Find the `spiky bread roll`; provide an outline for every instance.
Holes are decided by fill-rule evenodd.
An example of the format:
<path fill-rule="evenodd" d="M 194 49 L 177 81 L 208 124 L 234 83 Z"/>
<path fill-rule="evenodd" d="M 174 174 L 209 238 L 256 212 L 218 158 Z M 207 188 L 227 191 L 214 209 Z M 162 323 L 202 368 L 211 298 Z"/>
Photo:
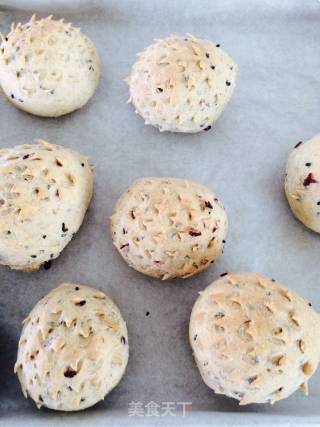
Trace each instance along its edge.
<path fill-rule="evenodd" d="M 193 275 L 205 269 L 220 256 L 224 246 L 227 229 L 227 219 L 225 211 L 222 205 L 212 192 L 205 187 L 192 181 L 174 178 L 165 178 L 147 177 L 136 180 L 119 199 L 115 206 L 111 220 L 111 230 L 113 241 L 122 256 L 131 267 L 145 274 L 164 280 L 180 277 L 185 278 Z"/>
<path fill-rule="evenodd" d="M 45 406 L 52 409 L 64 411 L 75 411 L 87 408 L 101 400 L 119 383 L 127 366 L 129 351 L 127 329 L 119 309 L 111 299 L 103 293 L 93 288 L 81 285 L 69 283 L 63 283 L 52 291 L 39 301 L 25 320 L 19 344 L 18 355 L 15 367 L 25 397 L 29 396 L 34 400 L 38 407 Z"/>
<path fill-rule="evenodd" d="M 0 264 L 9 266 L 13 269 L 28 271 L 37 270 L 44 263 L 57 257 L 64 248 L 70 241 L 81 225 L 92 195 L 93 183 L 93 174 L 87 158 L 76 152 L 58 145 L 53 145 L 39 139 L 36 144 L 26 144 L 0 150 Z"/>
<path fill-rule="evenodd" d="M 274 280 L 256 273 L 234 273 L 225 275 L 214 282 L 201 293 L 192 310 L 190 322 L 190 340 L 196 362 L 205 383 L 216 392 L 240 400 L 240 404 L 273 402 L 287 397 L 300 387 L 307 393 L 307 382 L 318 366 L 320 355 L 320 317 L 303 298 Z"/>
<path fill-rule="evenodd" d="M 293 213 L 305 226 L 320 234 L 320 134 L 318 134 L 305 143 L 299 142 L 289 156 L 286 168 L 285 187 L 286 196 Z"/>
<path fill-rule="evenodd" d="M 2 37 L 2 42 L 0 46 L 0 83 L 9 100 L 17 107 L 35 115 L 49 117 L 57 117 L 71 112 L 84 106 L 92 96 L 98 84 L 100 75 L 100 64 L 98 54 L 94 45 L 79 29 L 74 27 L 69 23 L 65 23 L 61 20 L 54 20 L 50 17 L 36 20 L 34 15 L 29 22 L 25 24 L 12 25 L 10 33 L 6 37 Z"/>
<path fill-rule="evenodd" d="M 234 89 L 237 70 L 237 66 L 230 56 L 221 49 L 220 45 L 188 35 L 187 37 L 172 36 L 155 42 L 138 55 L 139 59 L 133 66 L 131 73 L 127 80 L 130 91 L 130 99 L 136 110 L 143 118 L 146 124 L 150 124 L 164 131 L 195 133 L 204 130 L 209 130 L 212 124 L 217 120 L 229 101 Z"/>

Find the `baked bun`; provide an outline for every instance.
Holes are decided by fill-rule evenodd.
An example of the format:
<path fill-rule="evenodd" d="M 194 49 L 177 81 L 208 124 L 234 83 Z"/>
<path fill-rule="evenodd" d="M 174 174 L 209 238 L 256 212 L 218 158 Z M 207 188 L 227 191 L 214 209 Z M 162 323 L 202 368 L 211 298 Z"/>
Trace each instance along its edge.
<path fill-rule="evenodd" d="M 87 158 L 75 151 L 40 140 L 33 144 L 26 144 L 0 150 L 0 264 L 6 265 L 16 270 L 33 271 L 39 269 L 42 264 L 57 257 L 80 227 L 91 199 L 93 187 L 93 177 L 92 170 Z"/>
<path fill-rule="evenodd" d="M 120 381 L 125 371 L 128 360 L 129 349 L 126 325 L 118 308 L 109 297 L 97 290 L 86 286 L 69 283 L 63 283 L 39 301 L 25 320 L 20 340 L 17 361 L 15 367 L 25 397 L 29 396 L 34 400 L 38 407 L 45 406 L 52 409 L 63 411 L 75 411 L 88 408 L 104 398 Z"/>
<path fill-rule="evenodd" d="M 232 273 L 223 276 L 214 282 L 201 293 L 193 308 L 190 321 L 190 341 L 196 362 L 205 383 L 216 392 L 240 400 L 240 404 L 275 402 L 289 396 L 300 387 L 307 391 L 307 383 L 318 366 L 320 355 L 320 317 L 309 304 L 294 292 L 274 280 L 256 273 Z"/>
<path fill-rule="evenodd" d="M 111 231 L 114 244 L 122 256 L 131 267 L 143 273 L 163 280 L 181 277 L 185 278 L 193 275 L 207 268 L 221 255 L 225 241 L 227 229 L 227 218 L 224 208 L 214 194 L 205 187 L 192 181 L 175 178 L 163 178 L 147 177 L 136 180 L 116 203 L 111 220 Z"/>
<path fill-rule="evenodd" d="M 61 20 L 54 20 L 50 17 L 37 20 L 34 15 L 29 22 L 25 24 L 12 25 L 10 33 L 6 37 L 2 37 L 2 42 L 0 46 L 0 83 L 9 100 L 17 107 L 34 115 L 48 117 L 57 117 L 71 112 L 84 106 L 92 96 L 98 84 L 100 75 L 100 62 L 95 46 L 79 29 L 74 27 L 69 23 L 65 23 Z"/>
<path fill-rule="evenodd" d="M 221 49 L 220 45 L 188 35 L 187 37 L 171 36 L 162 40 L 158 40 L 138 55 L 138 61 L 133 65 L 131 73 L 127 80 L 130 92 L 130 100 L 147 125 L 150 124 L 162 131 L 193 133 L 209 129 L 226 107 L 232 95 L 235 85 L 237 66 L 230 56 Z"/>

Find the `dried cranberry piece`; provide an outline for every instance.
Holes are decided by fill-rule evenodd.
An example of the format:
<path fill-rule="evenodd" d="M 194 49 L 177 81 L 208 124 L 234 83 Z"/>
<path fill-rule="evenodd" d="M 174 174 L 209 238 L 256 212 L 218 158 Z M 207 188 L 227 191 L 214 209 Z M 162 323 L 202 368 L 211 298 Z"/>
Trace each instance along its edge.
<path fill-rule="evenodd" d="M 77 371 L 73 370 L 72 368 L 68 367 L 64 373 L 64 376 L 68 378 L 72 378 L 77 375 Z"/>
<path fill-rule="evenodd" d="M 318 182 L 314 177 L 312 173 L 309 173 L 307 177 L 304 180 L 303 184 L 305 187 L 308 186 L 313 183 L 317 183 Z"/>

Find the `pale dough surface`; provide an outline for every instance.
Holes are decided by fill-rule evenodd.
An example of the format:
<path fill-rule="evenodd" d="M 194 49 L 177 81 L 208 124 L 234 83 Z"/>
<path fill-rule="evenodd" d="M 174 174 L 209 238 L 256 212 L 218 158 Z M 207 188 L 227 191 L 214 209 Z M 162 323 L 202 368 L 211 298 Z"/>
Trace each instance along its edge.
<path fill-rule="evenodd" d="M 69 113 L 84 106 L 92 96 L 98 84 L 100 75 L 100 63 L 97 51 L 93 43 L 77 28 L 61 20 L 57 21 L 49 17 L 37 20 L 33 16 L 28 23 L 13 25 L 10 32 L 6 37 L 2 37 L 2 42 L 0 46 L 0 85 L 10 101 L 17 107 L 28 112 L 39 116 L 56 117 Z"/>
<path fill-rule="evenodd" d="M 289 156 L 286 169 L 285 188 L 287 199 L 294 215 L 307 227 L 320 234 L 320 133 L 305 143 L 298 143 Z"/>
<path fill-rule="evenodd" d="M 229 273 L 218 279 L 201 292 L 192 310 L 190 322 L 190 341 L 196 362 L 204 382 L 218 394 L 224 394 L 239 400 L 241 404 L 274 402 L 287 397 L 300 387 L 307 393 L 307 382 L 318 366 L 320 355 L 320 321 L 319 314 L 315 312 L 309 304 L 294 292 L 270 278 L 256 273 Z"/>
<path fill-rule="evenodd" d="M 136 110 L 143 118 L 146 124 L 150 124 L 164 131 L 193 133 L 209 129 L 218 118 L 231 98 L 235 85 L 237 70 L 237 65 L 229 55 L 223 51 L 220 45 L 189 35 L 185 37 L 172 36 L 155 42 L 138 55 L 138 61 L 133 65 L 131 73 L 127 80 L 130 92 L 130 99 Z"/>
<path fill-rule="evenodd" d="M 93 178 L 92 167 L 86 157 L 75 151 L 40 140 L 36 143 L 16 146 L 12 148 L 0 149 L 0 264 L 9 266 L 13 269 L 28 271 L 36 270 L 45 262 L 56 258 L 70 241 L 81 225 L 92 196 L 93 186 Z"/>
<path fill-rule="evenodd" d="M 100 291 L 86 286 L 64 282 L 39 301 L 25 320 L 20 340 L 17 361 L 15 365 L 15 371 L 19 378 L 24 395 L 33 399 L 38 407 L 45 406 L 52 409 L 64 411 L 74 411 L 88 408 L 104 398 L 120 381 L 125 371 L 128 360 L 129 350 L 127 330 L 126 325 L 118 308 L 110 298 Z"/>
<path fill-rule="evenodd" d="M 111 231 L 114 244 L 122 256 L 131 267 L 143 273 L 163 280 L 181 277 L 186 278 L 207 268 L 221 255 L 225 241 L 227 230 L 227 218 L 224 208 L 216 196 L 205 187 L 190 180 L 174 178 L 147 177 L 136 180 L 119 199 L 115 206 L 111 220 Z"/>

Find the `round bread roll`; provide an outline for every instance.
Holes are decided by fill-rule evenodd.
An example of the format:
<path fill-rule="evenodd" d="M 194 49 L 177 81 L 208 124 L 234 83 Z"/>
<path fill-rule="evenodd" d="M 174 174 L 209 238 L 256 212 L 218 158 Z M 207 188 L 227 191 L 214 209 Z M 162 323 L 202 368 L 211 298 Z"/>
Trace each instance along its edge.
<path fill-rule="evenodd" d="M 320 317 L 305 300 L 289 289 L 269 278 L 255 273 L 234 273 L 225 275 L 211 284 L 201 293 L 192 310 L 190 322 L 190 341 L 199 370 L 205 383 L 216 392 L 240 400 L 240 405 L 252 403 L 272 403 L 287 397 L 300 387 L 307 393 L 307 382 L 318 366 L 320 355 Z"/>
<path fill-rule="evenodd" d="M 320 234 L 320 133 L 305 143 L 299 142 L 295 147 L 289 157 L 286 169 L 285 190 L 288 201 L 294 215 L 307 227 Z"/>
<path fill-rule="evenodd" d="M 129 350 L 126 325 L 118 308 L 109 297 L 95 289 L 77 284 L 63 283 L 39 301 L 25 320 L 19 344 L 18 355 L 15 367 L 25 397 L 30 396 L 35 402 L 38 407 L 45 406 L 52 409 L 63 411 L 75 411 L 88 408 L 104 398 L 120 381 L 125 371 L 128 360 Z"/>
<path fill-rule="evenodd" d="M 143 273 L 163 280 L 181 277 L 185 278 L 193 275 L 205 269 L 221 255 L 225 241 L 227 229 L 227 219 L 225 211 L 222 205 L 215 196 L 206 187 L 188 180 L 173 178 L 164 178 L 146 177 L 135 181 L 116 203 L 111 220 L 111 230 L 113 241 L 122 256 L 131 267 Z"/>
<path fill-rule="evenodd" d="M 61 20 L 57 21 L 49 17 L 37 21 L 34 15 L 29 22 L 25 24 L 12 25 L 10 33 L 6 37 L 2 37 L 2 42 L 0 46 L 0 83 L 9 100 L 17 107 L 35 115 L 49 117 L 57 117 L 71 112 L 84 106 L 92 96 L 99 82 L 100 70 L 100 64 L 98 54 L 94 45 L 78 28 L 72 27 L 70 23 L 65 23 Z"/>
<path fill-rule="evenodd" d="M 136 110 L 143 118 L 146 124 L 150 124 L 162 131 L 193 133 L 203 130 L 209 130 L 211 126 L 218 118 L 231 98 L 235 85 L 237 66 L 230 56 L 221 49 L 220 45 L 216 45 L 209 41 L 199 39 L 189 34 L 187 37 L 171 36 L 162 40 L 158 40 L 138 55 L 139 59 L 133 66 L 131 73 L 127 80 L 130 91 L 129 101 L 133 103 Z"/>
<path fill-rule="evenodd" d="M 92 195 L 93 183 L 93 174 L 87 158 L 74 151 L 40 140 L 33 144 L 27 144 L 5 149 L 0 149 L 0 264 L 9 266 L 13 269 L 28 271 L 38 270 L 42 264 L 57 257 L 64 248 L 70 241 L 81 225 Z"/>

